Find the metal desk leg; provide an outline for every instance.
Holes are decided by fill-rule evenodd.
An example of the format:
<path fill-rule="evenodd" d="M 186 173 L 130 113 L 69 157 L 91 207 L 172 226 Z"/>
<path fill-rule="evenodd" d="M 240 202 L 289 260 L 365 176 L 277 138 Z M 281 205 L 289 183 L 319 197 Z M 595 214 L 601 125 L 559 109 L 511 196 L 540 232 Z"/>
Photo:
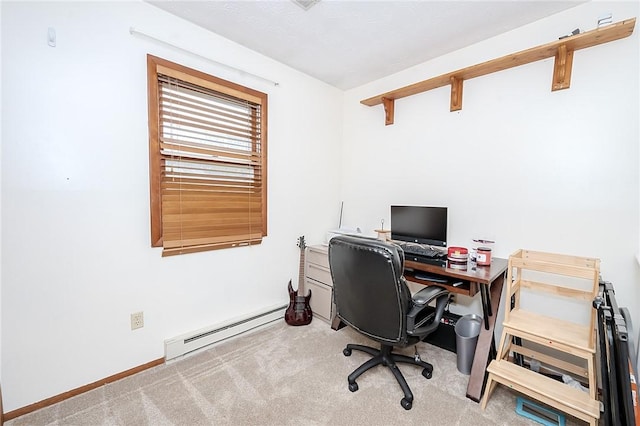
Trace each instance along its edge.
<path fill-rule="evenodd" d="M 486 368 L 490 361 L 495 357 L 496 351 L 494 335 L 494 330 L 497 313 L 497 309 L 495 314 L 489 317 L 489 329 L 482 328 L 479 335 L 468 384 L 466 396 L 475 402 L 479 402 L 482 396 L 484 384 L 486 379 Z M 504 280 L 504 276 L 500 276 L 490 284 L 490 295 L 492 299 L 492 305 L 499 309 Z"/>
<path fill-rule="evenodd" d="M 478 284 L 480 287 L 481 298 L 482 304 L 484 321 L 485 329 L 488 330 L 490 326 L 489 325 L 489 318 L 492 314 L 491 313 L 491 306 L 488 288 L 487 284 Z"/>
<path fill-rule="evenodd" d="M 490 295 L 489 287 L 488 285 L 484 285 L 485 289 L 487 305 L 487 309 L 490 316 L 494 315 L 493 314 L 492 303 Z"/>

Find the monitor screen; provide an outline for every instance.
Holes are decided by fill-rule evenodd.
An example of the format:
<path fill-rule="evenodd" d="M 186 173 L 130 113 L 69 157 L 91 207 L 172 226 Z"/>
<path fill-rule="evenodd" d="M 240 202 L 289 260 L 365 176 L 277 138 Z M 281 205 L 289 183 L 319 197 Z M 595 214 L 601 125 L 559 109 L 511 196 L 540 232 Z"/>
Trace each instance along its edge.
<path fill-rule="evenodd" d="M 411 206 L 391 206 L 391 236 L 392 240 L 396 240 L 446 247 L 447 245 L 447 207 Z"/>

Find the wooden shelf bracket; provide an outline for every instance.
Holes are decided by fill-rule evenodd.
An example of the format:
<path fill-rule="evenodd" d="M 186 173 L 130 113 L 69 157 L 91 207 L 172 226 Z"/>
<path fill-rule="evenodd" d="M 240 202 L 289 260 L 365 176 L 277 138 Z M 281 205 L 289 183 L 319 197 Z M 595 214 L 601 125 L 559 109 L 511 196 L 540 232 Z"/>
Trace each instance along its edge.
<path fill-rule="evenodd" d="M 450 110 L 451 112 L 463 109 L 462 108 L 462 99 L 463 83 L 463 79 L 455 76 L 451 76 L 450 81 L 451 79 L 451 93 Z"/>
<path fill-rule="evenodd" d="M 392 98 L 384 98 L 383 96 L 382 101 L 385 112 L 385 125 L 390 125 L 394 123 L 394 99 Z"/>
<path fill-rule="evenodd" d="M 567 46 L 563 44 L 559 46 L 555 58 L 552 91 L 568 89 L 570 86 L 573 57 L 573 51 L 567 49 Z"/>
<path fill-rule="evenodd" d="M 574 51 L 602 44 L 630 36 L 634 30 L 636 19 L 635 17 L 620 22 L 568 37 L 542 45 L 468 67 L 422 81 L 360 101 L 363 105 L 372 106 L 383 104 L 385 111 L 385 125 L 394 124 L 394 108 L 395 100 L 428 91 L 437 88 L 450 85 L 451 89 L 450 111 L 457 111 L 462 109 L 462 103 L 463 81 L 545 59 L 555 57 L 551 91 L 566 89 L 570 87 Z"/>

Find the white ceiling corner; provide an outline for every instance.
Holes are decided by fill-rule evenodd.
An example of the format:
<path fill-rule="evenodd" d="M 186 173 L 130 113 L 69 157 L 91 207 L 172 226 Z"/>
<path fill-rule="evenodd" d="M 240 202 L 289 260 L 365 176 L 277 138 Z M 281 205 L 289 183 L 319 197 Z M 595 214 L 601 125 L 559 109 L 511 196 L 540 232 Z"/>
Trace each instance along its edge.
<path fill-rule="evenodd" d="M 496 1 L 372 0 L 324 0 L 316 2 L 306 11 L 292 0 L 147 0 L 150 4 L 343 90 L 359 86 L 453 51 L 581 4 L 587 0 L 524 0 Z"/>

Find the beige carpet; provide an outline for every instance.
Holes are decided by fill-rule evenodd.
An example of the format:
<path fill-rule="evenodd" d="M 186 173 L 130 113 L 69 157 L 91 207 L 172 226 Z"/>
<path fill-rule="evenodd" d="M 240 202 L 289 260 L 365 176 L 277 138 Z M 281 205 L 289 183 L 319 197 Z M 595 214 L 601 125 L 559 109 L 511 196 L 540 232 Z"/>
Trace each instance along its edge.
<path fill-rule="evenodd" d="M 433 378 L 428 380 L 421 376 L 421 368 L 400 364 L 400 368 L 414 393 L 413 409 L 406 411 L 401 406 L 402 392 L 387 367 L 378 367 L 363 374 L 358 380 L 359 390 L 353 393 L 347 389 L 347 375 L 368 358 L 366 354 L 356 351 L 348 358 L 341 351 L 347 343 L 372 343 L 349 328 L 334 331 L 325 323 L 316 319 L 308 326 L 292 327 L 280 320 L 256 332 L 235 338 L 174 362 L 151 369 L 8 422 L 7 426 L 32 425 L 402 425 L 538 425 L 515 414 L 515 395 L 501 386 L 496 389 L 485 411 L 465 396 L 468 377 L 457 371 L 455 354 L 424 343 L 417 345 L 422 358 L 434 365 Z M 404 351 L 410 355 L 414 354 L 412 347 Z"/>

